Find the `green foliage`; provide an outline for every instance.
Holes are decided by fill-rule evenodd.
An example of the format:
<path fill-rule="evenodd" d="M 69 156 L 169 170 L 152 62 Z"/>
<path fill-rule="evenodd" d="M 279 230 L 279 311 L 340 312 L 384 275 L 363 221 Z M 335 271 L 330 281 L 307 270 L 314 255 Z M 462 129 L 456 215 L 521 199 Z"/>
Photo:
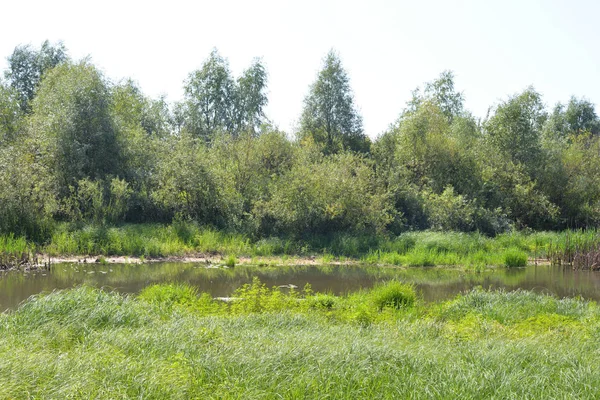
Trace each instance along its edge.
<path fill-rule="evenodd" d="M 22 122 L 22 112 L 19 105 L 18 96 L 14 89 L 4 84 L 0 78 L 0 147 L 2 147 L 12 140 L 14 140 Z"/>
<path fill-rule="evenodd" d="M 47 164 L 39 162 L 36 156 L 29 153 L 29 142 L 22 141 L 6 147 L 0 147 L 0 233 L 13 233 L 17 235 L 26 235 L 32 239 L 42 241 L 46 239 L 52 229 L 53 224 L 52 215 L 60 208 L 57 199 L 57 187 L 52 175 L 52 171 Z"/>
<path fill-rule="evenodd" d="M 293 308 L 299 308 L 302 304 L 298 293 L 292 287 L 287 294 L 283 293 L 280 288 L 275 288 L 269 289 L 255 276 L 251 284 L 246 284 L 236 290 L 232 295 L 233 299 L 230 308 L 230 312 L 234 314 L 241 314 L 263 312 L 275 312 Z"/>
<path fill-rule="evenodd" d="M 9 374 L 0 374 L 0 396 L 10 398 L 29 396 L 44 397 L 51 393 L 64 398 L 117 398 L 140 397 L 163 398 L 248 398 L 281 396 L 285 398 L 403 398 L 452 397 L 469 398 L 494 397 L 544 398 L 550 393 L 555 397 L 568 398 L 577 393 L 586 398 L 596 398 L 600 375 L 595 367 L 599 361 L 596 340 L 600 320 L 597 305 L 582 300 L 554 298 L 529 292 L 500 292 L 474 291 L 447 302 L 430 304 L 418 303 L 409 309 L 375 311 L 364 305 L 362 296 L 336 297 L 333 308 L 301 307 L 280 309 L 266 308 L 261 312 L 237 310 L 231 315 L 231 308 L 202 296 L 188 299 L 196 306 L 166 307 L 135 297 L 82 288 L 33 297 L 14 312 L 0 315 L 0 355 Z"/>
<path fill-rule="evenodd" d="M 198 239 L 184 239 L 186 248 L 221 248 L 224 236 L 240 234 L 244 239 L 232 246 L 257 255 L 299 253 L 326 248 L 331 256 L 350 255 L 357 258 L 380 249 L 365 236 L 397 235 L 414 230 L 476 231 L 492 236 L 516 229 L 594 228 L 600 223 L 599 120 L 590 101 L 572 97 L 566 106 L 559 104 L 549 116 L 538 94 L 531 87 L 494 107 L 485 122 L 478 121 L 464 107 L 464 96 L 455 86 L 453 72 L 446 71 L 417 91 L 394 125 L 371 145 L 355 107 L 348 76 L 337 54 L 330 52 L 306 98 L 296 142 L 267 122 L 266 67 L 259 58 L 235 80 L 226 61 L 215 49 L 199 70 L 192 72 L 186 82 L 184 102 L 170 106 L 164 98 L 150 99 L 130 79 L 112 84 L 87 60 L 71 62 L 63 46 L 44 43 L 39 51 L 20 45 L 9 59 L 6 82 L 0 83 L 0 233 L 22 235 L 40 243 L 49 239 L 57 222 L 114 226 L 124 223 L 169 223 L 175 219 L 227 231 L 222 237 L 204 230 Z M 424 264 L 441 261 L 438 255 L 419 250 L 409 255 L 393 250 L 383 250 L 372 258 L 387 258 L 395 263 Z M 256 242 L 265 239 L 261 246 L 248 246 L 247 239 Z M 152 244 L 152 252 L 168 251 Z M 464 262 L 445 257 L 444 262 Z"/>
<path fill-rule="evenodd" d="M 34 246 L 23 237 L 16 237 L 12 234 L 7 235 L 0 235 L 0 270 L 15 268 L 33 263 L 34 261 Z"/>
<path fill-rule="evenodd" d="M 454 190 L 452 186 L 448 186 L 439 196 L 433 193 L 428 194 L 425 204 L 425 208 L 431 227 L 436 230 L 449 231 L 468 231 L 473 229 L 475 208 L 470 202 L 461 195 L 455 195 Z"/>
<path fill-rule="evenodd" d="M 316 294 L 311 296 L 307 299 L 311 307 L 313 308 L 325 310 L 329 310 L 333 309 L 338 301 L 338 297 L 328 294 Z"/>
<path fill-rule="evenodd" d="M 380 311 L 387 307 L 398 309 L 405 307 L 410 307 L 414 305 L 417 297 L 414 287 L 411 285 L 396 281 L 392 281 L 379 285 L 372 290 L 370 294 L 371 299 L 374 304 Z"/>
<path fill-rule="evenodd" d="M 186 130 L 194 135 L 207 141 L 211 140 L 216 131 L 233 129 L 232 112 L 234 101 L 234 83 L 229 70 L 228 62 L 214 49 L 200 70 L 192 72 L 185 84 L 185 94 Z"/>
<path fill-rule="evenodd" d="M 508 267 L 526 267 L 528 258 L 526 253 L 522 251 L 517 249 L 512 248 L 507 250 L 504 254 L 504 264 Z"/>
<path fill-rule="evenodd" d="M 108 183 L 101 180 L 90 181 L 89 179 L 85 178 L 77 182 L 77 187 L 70 186 L 71 195 L 65 200 L 66 211 L 72 221 L 87 221 L 97 223 L 117 223 L 123 219 L 128 209 L 128 203 L 131 196 L 132 192 L 127 182 L 118 178 L 114 178 Z"/>
<path fill-rule="evenodd" d="M 238 261 L 235 257 L 234 255 L 229 255 L 231 256 L 228 256 L 224 263 L 227 267 L 231 268 L 235 267 L 235 266 Z"/>
<path fill-rule="evenodd" d="M 253 63 L 238 79 L 236 83 L 232 77 L 227 60 L 220 56 L 215 48 L 200 69 L 191 73 L 185 84 L 185 100 L 181 107 L 181 121 L 184 129 L 195 137 L 204 139 L 207 143 L 214 140 L 218 134 L 226 133 L 235 137 L 245 131 L 255 132 L 266 120 L 264 109 L 268 101 L 265 93 L 267 82 L 267 75 L 265 67 L 258 58 Z"/>
<path fill-rule="evenodd" d="M 528 88 L 522 93 L 511 98 L 497 107 L 493 116 L 484 125 L 490 139 L 498 149 L 506 154 L 514 161 L 526 165 L 531 172 L 539 167 L 540 155 L 540 140 L 542 127 L 547 117 L 540 95 L 532 88 Z"/>
<path fill-rule="evenodd" d="M 301 117 L 300 138 L 310 137 L 314 142 L 323 147 L 324 154 L 333 154 L 343 150 L 350 150 L 360 152 L 368 152 L 369 142 L 362 129 L 362 119 L 355 107 L 347 73 L 343 68 L 339 57 L 334 51 L 330 51 L 325 58 L 322 69 L 319 73 L 316 81 L 311 86 L 309 94 L 306 98 L 303 112 Z"/>
<path fill-rule="evenodd" d="M 454 73 L 451 71 L 445 71 L 440 74 L 439 78 L 431 82 L 426 83 L 423 95 L 418 87 L 413 93 L 413 97 L 409 104 L 408 112 L 415 112 L 424 102 L 431 101 L 436 104 L 451 124 L 454 118 L 460 117 L 463 112 L 464 97 L 462 93 L 456 92 L 454 85 Z"/>
<path fill-rule="evenodd" d="M 41 82 L 32 105 L 31 128 L 30 134 L 36 146 L 42 154 L 40 162 L 47 163 L 56 175 L 63 194 L 67 193 L 69 186 L 75 185 L 80 179 L 103 179 L 112 174 L 117 174 L 120 170 L 120 157 L 114 124 L 110 115 L 110 93 L 105 79 L 95 67 L 87 62 L 81 62 L 77 64 L 64 63 L 49 71 Z"/>
<path fill-rule="evenodd" d="M 387 194 L 377 186 L 369 161 L 362 157 L 349 153 L 344 153 L 329 157 L 304 158 L 303 162 L 296 163 L 289 172 L 276 181 L 273 187 L 271 199 L 258 205 L 256 212 L 261 218 L 273 221 L 272 229 L 276 232 L 292 232 L 297 234 L 318 233 L 329 233 L 337 231 L 370 232 L 382 232 L 393 218 L 394 210 Z"/>
<path fill-rule="evenodd" d="M 42 44 L 39 50 L 32 49 L 30 45 L 17 46 L 14 50 L 12 54 L 8 59 L 9 69 L 5 71 L 5 75 L 10 85 L 16 92 L 18 96 L 20 107 L 23 112 L 27 112 L 31 109 L 29 102 L 33 100 L 39 84 L 45 73 L 61 63 L 68 61 L 67 51 L 63 44 L 60 42 L 55 45 L 46 40 Z"/>
<path fill-rule="evenodd" d="M 562 142 L 567 142 L 571 137 L 589 133 L 596 135 L 600 133 L 600 120 L 596 114 L 594 104 L 585 99 L 578 99 L 572 96 L 567 106 L 560 103 L 557 104 L 545 124 L 543 132 L 546 140 Z"/>
<path fill-rule="evenodd" d="M 252 64 L 237 80 L 237 84 L 234 103 L 235 124 L 234 131 L 239 132 L 247 131 L 253 133 L 258 133 L 260 126 L 268 120 L 264 113 L 264 107 L 266 107 L 268 100 L 266 93 L 267 81 L 267 73 L 265 67 L 260 59 L 255 59 Z"/>
<path fill-rule="evenodd" d="M 212 169 L 208 159 L 204 155 L 206 149 L 203 143 L 186 136 L 170 138 L 164 150 L 159 156 L 153 181 L 150 197 L 172 217 L 177 216 L 222 226 L 226 226 L 229 221 L 234 221 L 239 217 L 241 204 L 239 198 L 227 177 L 220 176 Z"/>
<path fill-rule="evenodd" d="M 156 285 L 148 286 L 139 293 L 138 297 L 143 301 L 155 304 L 160 304 L 168 306 L 178 305 L 189 306 L 193 305 L 197 300 L 198 294 L 196 289 L 190 286 L 185 285 L 167 284 L 169 285 L 162 284 L 160 285 Z"/>

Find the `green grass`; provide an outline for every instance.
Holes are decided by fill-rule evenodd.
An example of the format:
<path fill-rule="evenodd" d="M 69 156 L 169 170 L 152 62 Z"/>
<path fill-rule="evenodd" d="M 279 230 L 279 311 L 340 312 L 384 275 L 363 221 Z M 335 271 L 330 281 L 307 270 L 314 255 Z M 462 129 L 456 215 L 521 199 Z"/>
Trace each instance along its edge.
<path fill-rule="evenodd" d="M 597 350 L 600 337 L 600 312 L 595 303 L 574 299 L 560 299 L 524 291 L 492 292 L 477 290 L 440 304 L 426 304 L 416 300 L 411 307 L 379 307 L 371 300 L 376 292 L 363 292 L 341 297 L 314 293 L 308 289 L 287 294 L 256 281 L 235 293 L 244 299 L 231 303 L 217 302 L 187 286 L 160 285 L 146 289 L 138 296 L 125 296 L 86 287 L 34 297 L 13 312 L 0 315 L 0 398 L 146 398 L 150 399 L 225 398 L 356 398 L 597 398 L 600 394 L 600 354 Z"/>
<path fill-rule="evenodd" d="M 230 255 L 236 259 L 243 257 L 261 257 L 285 259 L 292 257 L 317 257 L 321 263 L 330 263 L 336 260 L 359 260 L 366 263 L 411 266 L 459 266 L 478 270 L 491 266 L 525 266 L 528 258 L 548 258 L 559 261 L 571 257 L 578 249 L 599 248 L 600 238 L 596 230 L 555 232 L 517 232 L 502 234 L 492 238 L 476 233 L 440 232 L 408 232 L 395 237 L 373 236 L 354 236 L 346 234 L 318 235 L 300 238 L 281 238 L 273 237 L 254 239 L 239 233 L 229 233 L 191 223 L 176 222 L 170 225 L 152 224 L 134 224 L 111 227 L 97 225 L 75 226 L 67 224 L 58 225 L 47 243 L 41 243 L 36 246 L 19 238 L 4 236 L 0 238 L 0 254 L 11 254 L 28 249 L 23 254 L 33 250 L 54 256 L 83 255 L 158 257 L 197 254 L 222 255 L 226 260 Z"/>
<path fill-rule="evenodd" d="M 11 234 L 9 235 L 0 235 L 0 270 L 12 268 L 16 266 L 27 265 L 35 262 L 35 246 L 22 237 L 15 237 Z"/>
<path fill-rule="evenodd" d="M 225 259 L 224 265 L 230 268 L 231 268 L 235 267 L 238 262 L 234 255 L 229 255 L 226 260 Z"/>
<path fill-rule="evenodd" d="M 379 311 L 383 310 L 386 307 L 390 307 L 395 309 L 399 309 L 403 307 L 410 307 L 416 302 L 416 295 L 414 287 L 411 285 L 395 281 L 391 281 L 381 285 L 376 286 L 371 293 L 371 297 L 373 302 Z"/>
<path fill-rule="evenodd" d="M 528 258 L 526 253 L 522 250 L 510 248 L 504 252 L 504 265 L 511 268 L 518 267 L 526 267 Z"/>

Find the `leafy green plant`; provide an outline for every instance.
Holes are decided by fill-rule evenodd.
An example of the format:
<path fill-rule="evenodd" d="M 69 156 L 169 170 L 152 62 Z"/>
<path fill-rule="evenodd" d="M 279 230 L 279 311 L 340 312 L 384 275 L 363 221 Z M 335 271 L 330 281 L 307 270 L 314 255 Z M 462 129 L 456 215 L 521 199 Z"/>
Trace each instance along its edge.
<path fill-rule="evenodd" d="M 526 253 L 520 250 L 514 248 L 510 248 L 504 252 L 504 265 L 511 268 L 518 267 L 526 267 L 528 258 Z"/>
<path fill-rule="evenodd" d="M 332 295 L 326 294 L 317 294 L 306 299 L 311 307 L 318 309 L 331 310 L 335 305 L 337 301 L 337 297 Z"/>
<path fill-rule="evenodd" d="M 234 255 L 229 255 L 225 261 L 225 263 L 224 263 L 227 267 L 232 268 L 236 266 L 236 264 L 238 261 Z"/>
<path fill-rule="evenodd" d="M 371 300 L 378 310 L 382 310 L 387 307 L 398 309 L 405 307 L 410 307 L 414 305 L 417 298 L 415 290 L 412 285 L 396 281 L 392 281 L 376 286 L 369 294 Z"/>
<path fill-rule="evenodd" d="M 141 300 L 154 304 L 175 305 L 193 305 L 198 299 L 198 294 L 196 289 L 188 285 L 174 284 L 161 284 L 157 285 L 154 285 L 147 287 L 140 292 L 138 296 Z"/>

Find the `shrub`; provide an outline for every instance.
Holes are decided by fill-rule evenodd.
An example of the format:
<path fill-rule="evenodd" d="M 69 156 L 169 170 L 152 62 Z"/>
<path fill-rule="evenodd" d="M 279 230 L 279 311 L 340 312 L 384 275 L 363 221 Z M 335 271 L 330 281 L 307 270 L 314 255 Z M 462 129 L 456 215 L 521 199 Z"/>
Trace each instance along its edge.
<path fill-rule="evenodd" d="M 158 285 L 152 285 L 142 290 L 139 295 L 139 298 L 145 301 L 153 304 L 180 305 L 192 305 L 197 301 L 198 295 L 197 290 L 191 286 L 179 284 L 162 284 Z"/>
<path fill-rule="evenodd" d="M 235 267 L 236 263 L 237 263 L 237 259 L 233 255 L 229 255 L 226 260 L 225 263 L 226 266 L 231 268 Z"/>
<path fill-rule="evenodd" d="M 528 258 L 526 253 L 518 249 L 512 248 L 507 250 L 504 254 L 504 265 L 508 267 L 526 267 Z"/>
<path fill-rule="evenodd" d="M 308 299 L 310 307 L 318 309 L 324 309 L 329 310 L 333 308 L 335 304 L 337 299 L 335 296 L 327 294 L 317 294 Z"/>
<path fill-rule="evenodd" d="M 383 310 L 386 307 L 390 307 L 395 309 L 399 309 L 403 307 L 409 307 L 414 305 L 417 296 L 414 288 L 412 285 L 403 283 L 396 281 L 391 281 L 384 284 L 378 285 L 371 291 L 370 295 L 373 303 L 379 310 Z"/>
<path fill-rule="evenodd" d="M 286 173 L 273 183 L 271 199 L 257 203 L 254 212 L 255 217 L 262 221 L 261 226 L 269 225 L 274 233 L 289 233 L 297 235 L 326 234 L 337 232 L 350 232 L 354 234 L 370 234 L 384 231 L 386 226 L 393 220 L 395 213 L 391 200 L 385 191 L 377 183 L 370 160 L 351 153 L 343 153 L 330 157 L 322 157 L 306 154 Z"/>

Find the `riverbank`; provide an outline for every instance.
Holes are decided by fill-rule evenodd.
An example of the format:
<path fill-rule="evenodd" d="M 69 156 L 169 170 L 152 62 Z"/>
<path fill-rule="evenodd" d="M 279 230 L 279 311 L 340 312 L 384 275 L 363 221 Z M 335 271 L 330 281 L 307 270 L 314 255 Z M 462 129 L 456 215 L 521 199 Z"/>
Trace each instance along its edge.
<path fill-rule="evenodd" d="M 343 296 L 316 294 L 302 290 L 286 293 L 266 288 L 257 281 L 232 294 L 245 300 L 229 303 L 218 302 L 185 286 L 153 286 L 134 297 L 84 287 L 32 298 L 15 312 L 0 314 L 0 397 L 93 398 L 274 398 L 513 398 L 596 398 L 600 393 L 600 356 L 597 351 L 600 328 L 600 311 L 594 302 L 572 299 L 560 299 L 524 291 L 506 292 L 473 291 L 442 303 L 423 304 L 409 286 L 395 282 L 369 291 Z"/>
<path fill-rule="evenodd" d="M 20 260 L 12 266 L 25 264 L 28 257 L 42 263 L 53 262 L 109 262 L 189 261 L 231 265 L 239 263 L 297 264 L 304 265 L 337 263 L 341 264 L 356 263 L 403 266 L 452 266 L 478 270 L 490 267 L 521 267 L 534 260 L 542 262 L 551 256 L 586 243 L 594 244 L 600 242 L 596 231 L 536 232 L 515 232 L 503 234 L 492 238 L 476 233 L 436 232 L 407 232 L 395 237 L 383 236 L 355 236 L 342 234 L 299 238 L 272 237 L 256 239 L 240 234 L 219 231 L 189 223 L 178 223 L 170 225 L 142 224 L 111 227 L 93 225 L 74 227 L 66 224 L 58 226 L 44 243 L 31 243 L 22 238 L 8 236 L 0 237 L 0 255 L 4 255 L 5 265 L 10 266 L 10 260 Z"/>

